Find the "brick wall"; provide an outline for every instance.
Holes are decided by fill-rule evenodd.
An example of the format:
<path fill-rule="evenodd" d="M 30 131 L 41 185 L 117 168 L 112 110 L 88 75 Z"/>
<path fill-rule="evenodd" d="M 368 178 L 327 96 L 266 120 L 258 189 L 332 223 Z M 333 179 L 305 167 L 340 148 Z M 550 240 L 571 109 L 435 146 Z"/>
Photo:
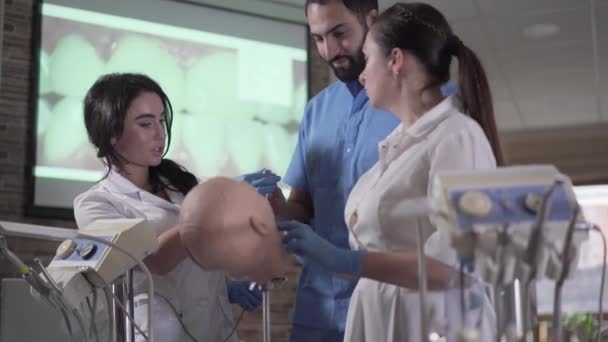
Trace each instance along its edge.
<path fill-rule="evenodd" d="M 7 220 L 47 224 L 58 226 L 74 226 L 70 222 L 35 220 L 37 219 L 26 219 L 24 214 L 27 186 L 26 167 L 27 163 L 28 135 L 33 126 L 33 118 L 30 114 L 30 96 L 32 59 L 31 54 L 32 41 L 31 34 L 32 26 L 33 0 L 3 0 L 2 9 L 2 34 L 0 38 L 2 48 L 0 70 L 1 74 L 0 81 L 0 220 Z M 11 239 L 10 247 L 26 258 L 35 255 L 47 255 L 54 249 L 55 243 L 45 243 L 34 240 Z M 0 263 L 0 277 L 11 273 L 4 263 Z"/>
<path fill-rule="evenodd" d="M 29 87 L 31 83 L 30 73 L 31 55 L 31 26 L 32 2 L 23 0 L 6 0 L 4 4 L 4 13 L 2 43 L 2 61 L 0 83 L 0 148 L 0 216 L 17 218 L 23 216 L 24 180 L 24 173 L 26 162 L 27 128 L 30 119 L 28 114 L 29 100 Z"/>
<path fill-rule="evenodd" d="M 35 128 L 30 108 L 30 88 L 32 84 L 32 20 L 36 0 L 0 0 L 0 62 L 0 220 L 27 222 L 63 227 L 75 227 L 73 222 L 43 220 L 25 217 L 25 205 L 27 197 L 27 164 L 28 138 L 30 131 Z M 291 308 L 298 277 L 298 269 L 295 265 L 288 275 L 289 280 L 286 285 L 272 292 L 272 335 L 274 341 L 287 341 L 289 332 L 288 312 Z M 37 256 L 47 263 L 56 248 L 56 243 L 27 239 L 8 238 L 9 247 L 29 264 Z M 311 53 L 310 74 L 310 93 L 315 94 L 329 83 L 330 75 L 329 70 L 313 49 Z M 246 313 L 239 327 L 238 333 L 242 341 L 261 341 L 262 310 L 251 313 Z M 14 276 L 13 267 L 0 259 L 0 278 Z M 241 312 L 235 308 L 235 317 Z"/>
<path fill-rule="evenodd" d="M 5 1 L 0 1 L 0 74 L 1 76 L 2 68 L 2 57 L 3 45 L 4 25 L 4 13 Z M 2 90 L 1 84 L 0 83 L 0 93 Z"/>

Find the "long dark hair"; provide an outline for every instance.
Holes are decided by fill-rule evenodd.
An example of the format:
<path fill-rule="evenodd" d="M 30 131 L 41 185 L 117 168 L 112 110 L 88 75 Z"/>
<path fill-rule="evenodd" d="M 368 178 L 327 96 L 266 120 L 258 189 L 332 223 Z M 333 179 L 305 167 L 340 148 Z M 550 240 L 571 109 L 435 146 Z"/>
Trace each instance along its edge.
<path fill-rule="evenodd" d="M 108 175 L 113 166 L 121 166 L 124 162 L 113 146 L 111 137 L 120 137 L 123 132 L 126 114 L 133 100 L 143 92 L 151 92 L 157 94 L 161 99 L 164 105 L 165 127 L 167 138 L 166 147 L 163 156 L 168 152 L 171 140 L 171 128 L 173 116 L 172 106 L 166 94 L 158 84 L 146 75 L 129 73 L 106 74 L 99 78 L 89 90 L 86 95 L 84 103 L 84 120 L 90 142 L 96 147 L 98 158 L 102 159 L 108 170 L 104 178 Z M 158 166 L 150 167 L 150 182 L 154 193 L 167 188 L 186 194 L 198 183 L 198 179 L 184 168 L 172 160 L 163 158 Z M 162 181 L 161 176 L 168 180 L 168 184 Z"/>
<path fill-rule="evenodd" d="M 381 13 L 371 29 L 373 38 L 388 57 L 393 48 L 404 49 L 416 56 L 425 68 L 432 81 L 429 87 L 440 85 L 448 81 L 450 77 L 450 66 L 452 57 L 457 57 L 459 65 L 459 84 L 462 100 L 463 111 L 476 121 L 484 131 L 490 143 L 498 165 L 503 165 L 503 157 L 495 121 L 493 104 L 489 84 L 484 70 L 476 54 L 459 39 L 453 32 L 445 17 L 436 9 L 428 4 L 420 3 L 397 3 Z"/>

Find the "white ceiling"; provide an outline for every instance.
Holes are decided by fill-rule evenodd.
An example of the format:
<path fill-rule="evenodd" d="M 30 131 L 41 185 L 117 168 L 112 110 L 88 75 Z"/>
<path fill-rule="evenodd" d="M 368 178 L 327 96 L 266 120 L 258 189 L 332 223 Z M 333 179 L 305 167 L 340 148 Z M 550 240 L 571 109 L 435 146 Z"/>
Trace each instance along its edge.
<path fill-rule="evenodd" d="M 608 62 L 608 28 L 608 0 L 427 0 L 426 2 L 439 8 L 446 16 L 461 39 L 478 53 L 488 73 L 492 87 L 499 127 L 503 130 L 510 130 L 608 122 Z M 289 20 L 304 22 L 303 8 L 304 0 L 220 0 L 224 4 L 231 3 L 235 6 L 251 7 L 254 1 L 264 8 L 266 15 L 273 16 L 274 11 L 268 6 L 276 8 L 277 17 L 289 12 Z M 559 32 L 549 37 L 532 39 L 525 36 L 522 31 L 535 24 L 551 24 L 559 26 Z M 379 0 L 381 10 L 398 1 L 389 0 Z M 595 45 L 592 32 L 592 18 L 594 16 L 596 35 Z M 201 2 L 209 2 L 214 0 L 194 0 Z M 595 87 L 599 80 L 599 88 Z"/>
<path fill-rule="evenodd" d="M 432 0 L 428 2 L 442 10 L 461 39 L 478 53 L 488 73 L 493 90 L 499 127 L 504 130 L 551 127 L 602 122 L 608 121 L 608 66 L 601 62 L 608 60 L 608 24 L 602 19 L 608 17 L 608 0 L 491 0 Z M 523 33 L 525 29 L 537 24 L 551 24 L 559 26 L 559 33 L 543 38 L 527 38 Z M 597 37 L 595 46 L 592 33 L 592 16 L 595 17 Z M 396 1 L 381 1 L 383 9 Z M 601 88 L 596 89 L 596 76 Z M 597 60 L 594 52 L 597 48 Z"/>

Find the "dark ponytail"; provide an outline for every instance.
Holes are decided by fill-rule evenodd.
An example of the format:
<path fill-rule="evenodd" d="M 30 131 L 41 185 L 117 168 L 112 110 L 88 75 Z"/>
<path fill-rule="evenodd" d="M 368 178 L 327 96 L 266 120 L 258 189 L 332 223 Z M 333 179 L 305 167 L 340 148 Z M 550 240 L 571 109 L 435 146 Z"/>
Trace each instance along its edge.
<path fill-rule="evenodd" d="M 196 176 L 188 171 L 182 166 L 175 162 L 169 159 L 162 159 L 161 163 L 157 166 L 150 168 L 150 182 L 152 186 L 152 192 L 156 193 L 165 188 L 180 192 L 185 195 L 195 186 L 197 185 L 199 181 Z M 161 177 L 165 178 L 168 184 L 166 184 L 162 181 Z"/>
<path fill-rule="evenodd" d="M 480 61 L 474 52 L 460 41 L 456 36 L 451 36 L 448 40 L 448 48 L 458 60 L 459 66 L 459 83 L 461 98 L 463 112 L 468 114 L 480 125 L 487 137 L 491 146 L 498 165 L 504 165 L 504 161 L 501 148 L 495 120 L 493 102 L 489 84 L 486 74 Z"/>
<path fill-rule="evenodd" d="M 406 50 L 415 56 L 421 62 L 430 78 L 430 83 L 426 88 L 438 86 L 450 80 L 450 66 L 452 57 L 457 57 L 459 64 L 459 85 L 462 97 L 463 111 L 476 121 L 484 131 L 490 143 L 498 165 L 503 165 L 503 158 L 496 126 L 490 88 L 483 67 L 474 52 L 466 46 L 462 42 L 453 32 L 445 17 L 434 7 L 424 3 L 409 2 L 395 4 L 380 14 L 376 21 L 373 25 L 371 31 L 375 40 L 383 50 L 387 57 L 394 48 Z"/>

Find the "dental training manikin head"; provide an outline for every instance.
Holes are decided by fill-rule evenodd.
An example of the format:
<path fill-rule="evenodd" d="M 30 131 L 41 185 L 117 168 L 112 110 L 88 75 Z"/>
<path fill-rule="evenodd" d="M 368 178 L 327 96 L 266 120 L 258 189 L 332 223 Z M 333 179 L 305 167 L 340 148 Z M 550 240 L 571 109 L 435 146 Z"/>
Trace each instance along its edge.
<path fill-rule="evenodd" d="M 204 270 L 220 270 L 235 278 L 247 277 L 258 283 L 265 283 L 286 273 L 288 258 L 282 247 L 280 233 L 277 228 L 274 215 L 268 201 L 247 183 L 221 177 L 209 179 L 193 188 L 184 199 L 180 214 L 180 236 L 183 244 L 193 260 Z"/>

